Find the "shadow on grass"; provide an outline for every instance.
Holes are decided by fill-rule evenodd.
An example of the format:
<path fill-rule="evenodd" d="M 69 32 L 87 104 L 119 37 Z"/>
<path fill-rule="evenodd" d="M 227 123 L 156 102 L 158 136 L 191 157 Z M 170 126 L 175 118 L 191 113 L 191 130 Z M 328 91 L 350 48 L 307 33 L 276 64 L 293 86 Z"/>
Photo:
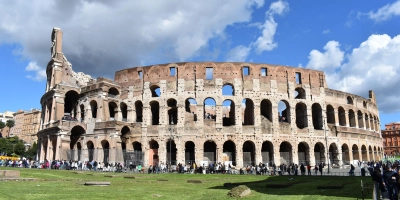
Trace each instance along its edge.
<path fill-rule="evenodd" d="M 211 187 L 210 189 L 226 189 L 227 191 L 239 185 L 245 185 L 254 191 L 265 194 L 274 195 L 282 195 L 286 196 L 295 195 L 302 196 L 306 195 L 311 197 L 326 197 L 347 198 L 361 198 L 361 190 L 360 179 L 367 183 L 372 182 L 371 177 L 356 177 L 314 176 L 268 176 L 266 179 L 258 181 L 240 182 L 227 182 L 220 186 Z M 371 190 L 366 192 L 372 198 L 372 189 L 368 189 Z"/>

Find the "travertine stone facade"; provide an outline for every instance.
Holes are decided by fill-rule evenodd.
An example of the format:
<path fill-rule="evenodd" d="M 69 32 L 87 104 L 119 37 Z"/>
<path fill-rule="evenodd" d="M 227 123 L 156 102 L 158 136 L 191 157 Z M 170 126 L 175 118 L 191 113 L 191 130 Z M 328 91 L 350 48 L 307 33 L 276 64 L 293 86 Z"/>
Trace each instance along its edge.
<path fill-rule="evenodd" d="M 14 115 L 15 126 L 11 129 L 11 133 L 10 136 L 17 136 L 27 144 L 33 145 L 32 144 L 37 141 L 37 132 L 39 131 L 40 125 L 41 114 L 41 110 L 33 109 L 32 109 L 28 111 L 20 110 L 12 115 Z"/>
<path fill-rule="evenodd" d="M 385 124 L 385 129 L 380 132 L 382 132 L 383 142 L 384 153 L 389 156 L 398 155 L 400 154 L 400 122 L 392 122 L 394 123 Z"/>
<path fill-rule="evenodd" d="M 114 81 L 104 78 L 76 80 L 70 64 L 63 55 L 61 48 L 62 32 L 58 29 L 53 29 L 53 37 L 52 58 L 47 67 L 48 80 L 46 90 L 41 100 L 42 108 L 42 128 L 38 133 L 40 153 L 40 160 L 64 159 L 95 160 L 102 162 L 127 162 L 140 163 L 146 166 L 161 163 L 177 163 L 232 162 L 233 165 L 242 166 L 264 162 L 271 164 L 292 163 L 316 164 L 322 162 L 341 166 L 355 161 L 380 160 L 382 155 L 382 140 L 379 128 L 379 114 L 374 94 L 371 90 L 368 99 L 356 95 L 329 89 L 322 71 L 274 65 L 234 62 L 183 62 L 132 68 L 116 71 Z"/>

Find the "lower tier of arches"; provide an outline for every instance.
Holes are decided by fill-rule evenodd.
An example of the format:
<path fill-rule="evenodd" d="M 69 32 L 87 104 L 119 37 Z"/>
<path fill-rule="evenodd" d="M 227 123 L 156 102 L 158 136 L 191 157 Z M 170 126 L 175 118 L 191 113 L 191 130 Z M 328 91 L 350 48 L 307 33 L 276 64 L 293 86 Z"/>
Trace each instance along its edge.
<path fill-rule="evenodd" d="M 328 138 L 326 141 L 324 137 L 298 138 L 294 140 L 290 138 L 274 139 L 276 138 L 265 139 L 252 136 L 244 136 L 239 139 L 230 139 L 223 136 L 214 139 L 198 138 L 192 136 L 170 137 L 148 137 L 126 138 L 103 136 L 91 136 L 79 137 L 75 140 L 72 135 L 70 140 L 63 140 L 58 136 L 53 136 L 44 137 L 39 140 L 39 148 L 38 157 L 41 161 L 48 160 L 66 160 L 95 161 L 106 163 L 118 162 L 128 164 L 140 164 L 145 166 L 162 164 L 161 163 L 174 165 L 180 163 L 190 164 L 194 162 L 198 165 L 221 162 L 226 163 L 230 163 L 235 166 L 240 167 L 262 163 L 275 164 L 308 164 L 313 165 L 321 163 L 329 164 L 339 166 L 347 165 L 361 161 L 375 161 L 382 160 L 383 150 L 378 141 L 365 143 L 360 143 L 357 141 L 346 140 L 346 142 L 342 142 L 337 138 Z"/>

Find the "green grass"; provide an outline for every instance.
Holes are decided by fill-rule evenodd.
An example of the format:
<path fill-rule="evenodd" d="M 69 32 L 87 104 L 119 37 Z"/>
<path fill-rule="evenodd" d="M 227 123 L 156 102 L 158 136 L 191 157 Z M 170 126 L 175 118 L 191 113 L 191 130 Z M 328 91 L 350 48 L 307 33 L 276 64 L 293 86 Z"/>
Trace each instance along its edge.
<path fill-rule="evenodd" d="M 238 185 L 247 185 L 252 191 L 251 195 L 242 199 L 330 199 L 361 199 L 361 194 L 360 179 L 367 183 L 371 183 L 371 177 L 331 177 L 309 176 L 266 176 L 244 175 L 214 175 L 192 174 L 138 174 L 87 172 L 77 174 L 72 171 L 60 170 L 24 169 L 0 167 L 0 170 L 19 170 L 21 173 L 21 178 L 36 178 L 36 181 L 0 181 L 0 199 L 97 199 L 188 199 L 192 200 L 201 199 L 233 199 L 227 195 L 230 189 Z M 111 186 L 84 186 L 84 182 L 91 182 L 94 181 L 106 181 L 111 182 Z M 345 186 L 341 189 L 316 189 L 320 186 Z M 123 178 L 127 175 L 132 175 L 136 178 Z M 372 195 L 372 190 L 367 197 L 371 199 Z M 116 175 L 113 177 L 105 177 L 108 175 Z M 285 185 L 281 189 L 279 185 Z M 267 185 L 272 187 L 267 188 Z"/>

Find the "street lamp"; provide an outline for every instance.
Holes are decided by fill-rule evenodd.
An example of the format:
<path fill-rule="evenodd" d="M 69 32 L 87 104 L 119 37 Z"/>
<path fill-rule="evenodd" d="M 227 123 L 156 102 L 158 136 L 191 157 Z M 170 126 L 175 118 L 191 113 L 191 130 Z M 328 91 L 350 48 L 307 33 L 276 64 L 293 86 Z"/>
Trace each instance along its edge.
<path fill-rule="evenodd" d="M 168 128 L 168 129 L 170 132 L 170 138 L 169 142 L 170 148 L 169 147 L 170 152 L 170 156 L 168 157 L 170 157 L 169 168 L 171 168 L 172 158 L 172 143 L 171 145 L 172 141 L 172 128 Z"/>
<path fill-rule="evenodd" d="M 325 138 L 327 152 L 328 166 L 328 173 L 330 173 L 330 165 L 329 150 L 326 131 L 326 127 L 325 118 L 323 121 L 323 126 Z"/>

